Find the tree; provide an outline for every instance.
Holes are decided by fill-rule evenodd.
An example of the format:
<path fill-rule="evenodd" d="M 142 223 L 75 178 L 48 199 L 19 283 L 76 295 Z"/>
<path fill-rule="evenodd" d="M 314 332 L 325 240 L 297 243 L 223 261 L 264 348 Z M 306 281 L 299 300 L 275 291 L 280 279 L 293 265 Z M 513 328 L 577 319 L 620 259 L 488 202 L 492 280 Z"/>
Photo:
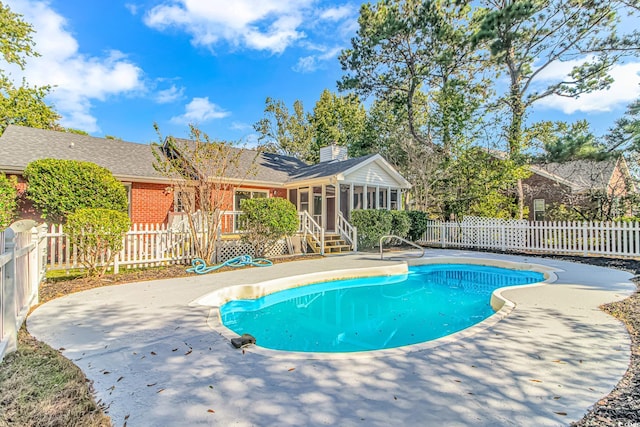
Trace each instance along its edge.
<path fill-rule="evenodd" d="M 560 163 L 572 160 L 589 159 L 603 159 L 607 156 L 604 145 L 598 142 L 596 136 L 591 132 L 589 124 L 586 120 L 581 120 L 571 124 L 564 122 L 553 122 L 547 121 L 537 123 L 528 130 L 530 138 L 540 141 L 544 153 L 535 160 L 539 162 L 558 162 Z"/>
<path fill-rule="evenodd" d="M 485 149 L 477 147 L 473 147 L 463 150 L 456 154 L 449 167 L 449 173 L 441 182 L 441 186 L 447 190 L 443 198 L 444 210 L 439 216 L 446 220 L 452 215 L 459 218 L 465 215 L 483 216 L 497 218 L 512 218 L 518 212 L 511 189 L 517 180 L 525 178 L 529 175 L 525 166 L 519 166 L 509 159 L 503 159 Z"/>
<path fill-rule="evenodd" d="M 51 86 L 31 87 L 23 79 L 22 86 L 16 87 L 6 75 L 4 70 L 0 69 L 0 135 L 9 124 L 16 124 L 40 128 L 55 128 L 59 115 L 43 100 L 51 90 Z M 21 15 L 13 13 L 8 6 L 0 2 L 0 52 L 7 63 L 17 65 L 23 70 L 26 65 L 26 57 L 33 57 L 38 55 L 33 48 L 34 44 L 32 37 L 33 30 L 32 26 L 23 20 Z"/>
<path fill-rule="evenodd" d="M 359 155 L 378 153 L 385 157 L 413 186 L 407 200 L 413 209 L 427 209 L 428 206 L 436 204 L 433 193 L 439 183 L 442 173 L 443 157 L 434 152 L 427 146 L 416 143 L 410 132 L 405 110 L 399 105 L 381 100 L 375 100 L 368 113 L 362 138 L 350 146 L 350 152 Z M 426 115 L 415 121 L 421 125 L 427 121 Z"/>
<path fill-rule="evenodd" d="M 123 246 L 123 237 L 130 228 L 130 219 L 126 213 L 108 209 L 81 208 L 69 215 L 67 225 L 68 234 L 73 245 L 78 248 L 80 261 L 87 270 L 87 276 L 103 276 Z"/>
<path fill-rule="evenodd" d="M 513 160 L 520 161 L 524 145 L 524 124 L 528 111 L 535 102 L 552 95 L 575 97 L 585 93 L 608 88 L 612 80 L 608 72 L 621 55 L 638 49 L 639 33 L 621 36 L 616 33 L 619 18 L 618 9 L 620 2 L 605 0 L 595 0 L 583 1 L 547 0 L 535 2 L 528 0 L 484 0 L 484 7 L 480 11 L 480 28 L 474 38 L 476 43 L 487 43 L 491 54 L 492 63 L 498 74 L 507 74 L 508 86 L 498 100 L 498 104 L 506 108 L 509 114 L 508 124 L 504 128 L 510 155 Z M 555 63 L 582 60 L 566 77 L 542 87 L 536 85 L 536 80 Z M 524 197 L 522 182 L 518 181 L 519 216 L 523 217 Z"/>
<path fill-rule="evenodd" d="M 350 143 L 361 140 L 364 132 L 366 117 L 366 110 L 356 95 L 351 94 L 344 96 L 339 96 L 325 89 L 314 107 L 312 119 L 314 138 L 314 148 L 313 153 L 315 162 L 319 161 L 319 149 L 334 143 L 341 146 L 349 146 Z"/>
<path fill-rule="evenodd" d="M 17 208 L 17 190 L 14 182 L 6 177 L 3 173 L 0 173 L 0 232 L 6 228 L 11 224 L 13 219 L 14 219 Z"/>
<path fill-rule="evenodd" d="M 358 34 L 352 41 L 352 47 L 343 51 L 339 59 L 346 73 L 338 84 L 342 90 L 354 90 L 357 95 L 376 97 L 370 111 L 364 136 L 353 152 L 383 152 L 413 185 L 407 204 L 413 209 L 432 209 L 440 215 L 444 212 L 442 180 L 450 174 L 451 156 L 474 140 L 482 100 L 487 96 L 479 64 L 481 59 L 471 42 L 474 31 L 471 8 L 464 4 L 435 0 L 380 0 L 375 5 L 365 4 L 361 7 Z"/>
<path fill-rule="evenodd" d="M 2 133 L 7 126 L 11 124 L 44 129 L 57 129 L 57 122 L 60 117 L 45 101 L 45 97 L 50 92 L 50 87 L 30 87 L 24 80 L 22 86 L 17 87 L 8 79 L 0 74 L 0 133 Z"/>
<path fill-rule="evenodd" d="M 606 137 L 608 145 L 607 150 L 610 152 L 631 152 L 640 153 L 640 98 L 629 105 L 623 117 L 617 120 Z"/>
<path fill-rule="evenodd" d="M 0 52 L 7 63 L 18 65 L 23 70 L 26 64 L 26 57 L 31 56 L 32 57 L 40 55 L 33 49 L 34 43 L 32 37 L 33 30 L 32 26 L 23 20 L 21 15 L 12 12 L 7 5 L 0 3 Z"/>
<path fill-rule="evenodd" d="M 115 179 L 110 171 L 93 163 L 72 160 L 50 159 L 41 159 L 29 163 L 25 169 L 24 175 L 28 182 L 26 197 L 33 202 L 34 207 L 40 211 L 43 217 L 53 221 L 63 222 L 70 214 L 81 208 L 101 208 L 114 210 L 127 213 L 128 203 L 126 191 L 122 183 Z"/>
<path fill-rule="evenodd" d="M 243 148 L 238 148 L 231 142 L 210 139 L 208 135 L 190 124 L 190 139 L 186 140 L 169 137 L 163 139 L 156 124 L 155 126 L 160 142 L 151 146 L 155 159 L 154 168 L 172 181 L 173 189 L 186 216 L 197 256 L 209 263 L 215 251 L 215 244 L 218 239 L 222 212 L 233 207 L 233 192 L 254 172 L 259 151 L 250 151 Z"/>
<path fill-rule="evenodd" d="M 409 132 L 414 142 L 436 152 L 447 153 L 451 144 L 455 143 L 461 131 L 469 128 L 468 120 L 478 105 L 483 86 L 473 66 L 478 60 L 470 44 L 473 27 L 469 14 L 471 9 L 465 5 L 442 1 L 408 0 L 382 0 L 374 5 L 366 4 L 361 5 L 358 34 L 352 40 L 352 47 L 343 51 L 340 57 L 341 66 L 347 73 L 338 83 L 340 90 L 353 90 L 361 96 L 375 95 L 377 99 L 401 107 L 406 118 Z M 426 122 L 422 120 L 425 116 L 430 119 Z"/>
<path fill-rule="evenodd" d="M 241 236 L 243 240 L 250 243 L 254 248 L 255 257 L 262 257 L 270 250 L 277 241 L 284 237 L 291 236 L 296 233 L 299 227 L 299 220 L 296 207 L 286 199 L 275 197 L 273 198 L 264 198 L 248 199 L 242 200 L 240 206 L 243 212 L 242 219 L 245 233 Z"/>
<path fill-rule="evenodd" d="M 254 124 L 254 129 L 259 133 L 258 140 L 264 143 L 263 150 L 294 157 L 306 162 L 313 161 L 313 133 L 310 114 L 305 113 L 302 101 L 296 100 L 293 105 L 293 110 L 291 114 L 283 101 L 267 97 L 265 104 L 265 117 Z"/>

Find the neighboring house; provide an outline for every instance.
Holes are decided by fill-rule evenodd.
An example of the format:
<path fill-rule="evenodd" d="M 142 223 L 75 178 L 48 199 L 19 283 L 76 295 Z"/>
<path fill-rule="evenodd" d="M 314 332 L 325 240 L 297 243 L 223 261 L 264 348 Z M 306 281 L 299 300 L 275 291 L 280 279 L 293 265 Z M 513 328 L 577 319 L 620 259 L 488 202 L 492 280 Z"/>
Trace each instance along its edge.
<path fill-rule="evenodd" d="M 299 212 L 306 211 L 328 232 L 335 231 L 339 213 L 348 219 L 353 209 L 402 209 L 402 192 L 410 188 L 410 184 L 384 159 L 377 154 L 351 159 L 346 159 L 346 150 L 342 147 L 331 146 L 321 149 L 321 164 L 308 165 L 294 158 L 277 154 L 259 153 L 254 171 L 246 179 L 235 181 L 233 177 L 228 177 L 228 181 L 233 187 L 233 202 L 227 208 L 231 211 L 239 209 L 241 199 L 259 197 L 280 197 L 289 199 L 297 208 Z M 174 215 L 181 211 L 180 197 L 186 197 L 173 191 L 172 182 L 153 168 L 154 158 L 150 145 L 134 143 L 54 131 L 9 125 L 0 138 L 0 172 L 17 176 L 24 190 L 26 186 L 22 175 L 27 164 L 37 159 L 50 158 L 76 160 L 93 162 L 108 169 L 127 188 L 129 200 L 129 214 L 133 223 L 170 223 Z M 256 152 L 252 151 L 242 158 L 249 164 L 255 159 Z M 33 216 L 37 214 L 25 206 L 22 216 Z"/>
<path fill-rule="evenodd" d="M 598 161 L 594 160 L 578 160 L 559 163 L 535 164 L 530 166 L 532 175 L 523 182 L 526 198 L 525 202 L 529 209 L 529 220 L 549 220 L 549 209 L 562 205 L 576 212 L 592 212 L 597 211 L 605 216 L 613 217 L 631 214 L 626 207 L 622 207 L 619 203 L 622 198 L 637 192 L 625 160 L 621 155 L 617 158 Z"/>

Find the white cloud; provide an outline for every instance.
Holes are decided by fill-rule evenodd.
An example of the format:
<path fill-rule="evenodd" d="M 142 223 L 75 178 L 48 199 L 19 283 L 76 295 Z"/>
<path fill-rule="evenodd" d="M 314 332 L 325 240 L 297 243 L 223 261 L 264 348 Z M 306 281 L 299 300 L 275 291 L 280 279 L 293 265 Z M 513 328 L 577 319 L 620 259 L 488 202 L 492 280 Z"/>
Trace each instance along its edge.
<path fill-rule="evenodd" d="M 617 107 L 623 106 L 640 97 L 640 62 L 633 62 L 614 66 L 609 74 L 614 78 L 614 82 L 608 90 L 600 91 L 584 94 L 577 98 L 570 98 L 553 95 L 542 99 L 535 104 L 538 106 L 561 111 L 566 114 L 572 114 L 576 112 L 608 112 Z M 566 77 L 573 67 L 584 61 L 571 61 L 569 62 L 555 64 L 539 74 L 539 79 L 544 82 L 557 82 Z"/>
<path fill-rule="evenodd" d="M 231 123 L 231 129 L 233 130 L 244 131 L 253 130 L 253 126 L 249 124 L 241 122 L 237 122 L 235 121 Z"/>
<path fill-rule="evenodd" d="M 316 47 L 315 50 L 324 50 L 324 52 L 320 54 L 307 56 L 299 58 L 297 64 L 291 70 L 302 73 L 309 73 L 315 71 L 324 67 L 324 63 L 337 57 L 337 55 L 341 52 L 342 48 L 338 47 L 330 49 L 325 48 L 321 47 Z"/>
<path fill-rule="evenodd" d="M 344 5 L 339 7 L 329 8 L 325 10 L 320 14 L 320 18 L 324 20 L 336 21 L 340 21 L 354 14 L 354 8 L 350 5 Z"/>
<path fill-rule="evenodd" d="M 184 87 L 178 88 L 173 84 L 170 88 L 162 90 L 157 91 L 155 95 L 155 101 L 160 104 L 170 103 L 182 98 L 184 94 Z"/>
<path fill-rule="evenodd" d="M 48 98 L 54 105 L 57 112 L 62 115 L 61 124 L 68 127 L 78 128 L 90 132 L 95 132 L 99 130 L 96 118 L 91 115 L 92 102 L 96 100 L 103 101 L 108 97 L 145 89 L 142 80 L 143 72 L 138 66 L 127 60 L 123 53 L 116 51 L 107 52 L 104 57 L 88 56 L 79 53 L 78 43 L 66 27 L 66 20 L 49 7 L 47 2 L 28 0 L 10 0 L 7 5 L 15 12 L 22 14 L 27 22 L 31 23 L 36 31 L 33 37 L 37 51 L 42 55 L 37 58 L 28 58 L 26 70 L 12 72 L 19 78 L 25 77 L 30 84 L 39 86 L 50 85 L 54 87 Z"/>
<path fill-rule="evenodd" d="M 154 7 L 145 15 L 144 22 L 150 27 L 162 30 L 174 26 L 192 35 L 192 44 L 210 47 L 221 41 L 225 41 L 231 45 L 280 53 L 295 41 L 305 36 L 299 28 L 303 22 L 303 14 L 314 0 L 233 0 L 230 4 L 229 0 L 210 0 L 205 2 L 200 0 L 165 0 L 164 4 Z"/>
<path fill-rule="evenodd" d="M 208 97 L 202 98 L 194 97 L 192 101 L 185 106 L 185 113 L 179 116 L 172 117 L 170 121 L 175 124 L 197 124 L 206 122 L 211 120 L 223 118 L 229 116 L 229 112 L 223 110 L 217 105 L 209 101 Z"/>
<path fill-rule="evenodd" d="M 139 6 L 135 4 L 131 3 L 127 3 L 123 6 L 133 15 L 137 15 L 139 8 Z"/>

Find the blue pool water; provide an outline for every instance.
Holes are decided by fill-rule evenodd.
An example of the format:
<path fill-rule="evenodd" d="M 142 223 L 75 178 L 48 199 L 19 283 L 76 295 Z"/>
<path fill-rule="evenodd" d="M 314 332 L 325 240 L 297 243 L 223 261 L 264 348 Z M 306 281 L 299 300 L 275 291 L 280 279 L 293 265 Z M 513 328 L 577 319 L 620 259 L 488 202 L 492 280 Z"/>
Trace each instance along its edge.
<path fill-rule="evenodd" d="M 500 287 L 540 282 L 545 279 L 541 273 L 474 265 L 450 264 L 411 266 L 407 275 L 342 280 L 309 285 L 277 292 L 254 300 L 237 300 L 226 303 L 220 309 L 221 318 L 224 325 L 238 334 L 248 333 L 256 337 L 257 345 L 271 349 L 306 352 L 355 352 L 398 347 L 433 340 L 462 330 L 482 321 L 493 313 L 490 303 L 491 292 Z"/>

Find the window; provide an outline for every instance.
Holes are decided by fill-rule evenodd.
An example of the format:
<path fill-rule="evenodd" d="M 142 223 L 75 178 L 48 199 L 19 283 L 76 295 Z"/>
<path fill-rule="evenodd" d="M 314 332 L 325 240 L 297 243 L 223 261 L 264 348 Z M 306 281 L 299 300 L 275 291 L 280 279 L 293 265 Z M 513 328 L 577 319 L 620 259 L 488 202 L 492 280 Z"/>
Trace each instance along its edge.
<path fill-rule="evenodd" d="M 308 213 L 309 209 L 309 189 L 310 188 L 306 187 L 304 188 L 300 188 L 299 192 L 300 204 L 300 212 L 307 211 Z"/>
<path fill-rule="evenodd" d="M 545 200 L 543 199 L 534 199 L 533 203 L 534 207 L 534 220 L 537 221 L 544 221 L 545 217 Z"/>
<path fill-rule="evenodd" d="M 390 195 L 390 209 L 394 210 L 398 210 L 399 209 L 398 198 L 398 190 L 391 190 Z"/>
<path fill-rule="evenodd" d="M 129 217 L 131 217 L 132 211 L 132 205 L 131 207 L 132 201 L 132 183 L 122 183 L 125 188 L 127 199 L 128 213 Z"/>
<path fill-rule="evenodd" d="M 387 209 L 388 205 L 387 196 L 387 189 L 385 188 L 380 188 L 379 191 L 379 200 L 378 207 L 381 209 Z"/>
<path fill-rule="evenodd" d="M 235 198 L 234 207 L 236 211 L 241 211 L 240 204 L 241 200 L 247 199 L 258 198 L 267 198 L 269 194 L 265 191 L 240 190 L 239 190 L 235 190 Z"/>

